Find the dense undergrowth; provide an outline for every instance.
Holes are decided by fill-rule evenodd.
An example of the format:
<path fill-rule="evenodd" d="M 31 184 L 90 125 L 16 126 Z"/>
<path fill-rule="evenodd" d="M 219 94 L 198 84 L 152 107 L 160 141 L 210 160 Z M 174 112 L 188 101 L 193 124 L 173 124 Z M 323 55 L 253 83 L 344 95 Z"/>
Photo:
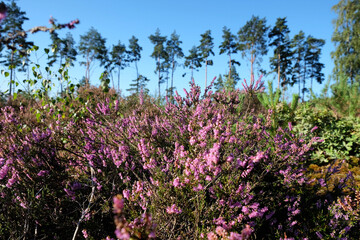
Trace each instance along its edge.
<path fill-rule="evenodd" d="M 270 85 L 267 94 L 258 86 L 253 83 L 243 92 L 237 91 L 213 93 L 208 88 L 202 93 L 194 82 L 184 98 L 177 94 L 172 100 L 161 102 L 143 93 L 125 98 L 118 97 L 113 90 L 103 92 L 101 88 L 81 89 L 75 90 L 57 100 L 44 97 L 34 100 L 25 95 L 19 95 L 17 99 L 6 103 L 0 110 L 0 206 L 0 239 L 130 239 L 347 239 L 359 239 L 359 186 L 360 130 L 359 109 L 353 108 L 351 113 L 338 111 L 331 101 L 339 95 L 298 104 L 298 97 L 294 96 L 291 104 L 280 102 L 279 93 L 273 92 Z"/>

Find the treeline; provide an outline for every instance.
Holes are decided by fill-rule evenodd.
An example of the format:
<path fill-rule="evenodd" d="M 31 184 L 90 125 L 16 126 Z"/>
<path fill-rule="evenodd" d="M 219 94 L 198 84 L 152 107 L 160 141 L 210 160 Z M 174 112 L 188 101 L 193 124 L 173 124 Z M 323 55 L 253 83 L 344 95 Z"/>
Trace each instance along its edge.
<path fill-rule="evenodd" d="M 234 89 L 240 78 L 235 67 L 240 65 L 240 61 L 234 58 L 234 54 L 241 53 L 242 59 L 250 62 L 251 69 L 250 76 L 253 81 L 255 72 L 268 74 L 260 65 L 263 56 L 271 52 L 270 61 L 270 73 L 277 73 L 277 87 L 285 91 L 287 87 L 297 85 L 299 94 L 304 100 L 304 94 L 312 88 L 314 80 L 321 84 L 324 80 L 324 75 L 322 71 L 324 64 L 320 62 L 320 57 L 325 41 L 306 34 L 302 31 L 289 38 L 290 30 L 286 18 L 278 18 L 274 26 L 268 26 L 265 18 L 254 16 L 240 28 L 236 34 L 226 27 L 223 28 L 222 42 L 218 49 L 214 45 L 211 29 L 202 34 L 198 45 L 194 45 L 187 53 L 182 49 L 180 37 L 175 31 L 169 36 L 162 35 L 158 28 L 154 34 L 149 36 L 149 40 L 154 46 L 151 56 L 156 63 L 156 68 L 159 97 L 161 92 L 161 85 L 166 83 L 166 95 L 172 95 L 174 88 L 174 73 L 179 65 L 190 69 L 192 78 L 193 71 L 205 67 L 205 86 L 207 86 L 207 67 L 214 64 L 212 57 L 217 53 L 221 55 L 225 53 L 228 57 L 228 73 L 218 76 L 215 86 L 216 90 L 224 89 L 229 90 Z M 135 92 L 146 90 L 146 85 L 149 80 L 145 75 L 139 73 L 138 64 L 142 56 L 142 48 L 138 42 L 138 38 L 132 35 L 127 45 L 119 41 L 110 48 L 106 48 L 106 41 L 96 29 L 92 28 L 80 37 L 80 41 L 77 45 L 70 32 L 64 38 L 60 37 L 56 31 L 51 32 L 51 47 L 53 51 L 48 56 L 48 66 L 57 64 L 61 66 L 66 61 L 73 65 L 81 56 L 80 65 L 85 66 L 85 73 L 81 85 L 90 85 L 90 69 L 96 64 L 103 66 L 107 75 L 112 79 L 114 88 L 115 77 L 117 81 L 117 90 L 120 90 L 121 71 L 131 65 L 135 66 L 137 78 L 133 80 L 128 91 Z M 15 75 L 17 71 L 25 72 L 29 64 L 29 57 L 27 50 L 35 44 L 27 40 L 27 36 L 19 36 L 11 40 L 10 48 L 5 48 L 1 44 L 1 63 L 10 69 L 10 86 L 9 93 L 14 92 L 15 84 Z M 7 4 L 7 16 L 0 24 L 0 35 L 12 35 L 19 31 L 23 31 L 23 23 L 28 20 L 25 12 L 21 10 L 14 0 Z M 352 50 L 346 49 L 341 52 L 337 51 L 332 54 L 335 59 L 337 73 L 346 72 L 341 70 L 341 65 L 350 62 L 337 60 L 337 58 L 344 57 L 344 51 L 354 54 Z M 336 26 L 333 41 L 342 41 L 341 26 L 340 18 Z M 341 1 L 338 5 L 334 6 L 334 10 L 340 12 L 341 7 L 346 5 L 347 1 Z M 355 74 L 353 68 L 349 68 L 353 70 L 349 74 L 354 78 Z M 54 20 L 50 20 L 50 24 L 54 24 Z"/>

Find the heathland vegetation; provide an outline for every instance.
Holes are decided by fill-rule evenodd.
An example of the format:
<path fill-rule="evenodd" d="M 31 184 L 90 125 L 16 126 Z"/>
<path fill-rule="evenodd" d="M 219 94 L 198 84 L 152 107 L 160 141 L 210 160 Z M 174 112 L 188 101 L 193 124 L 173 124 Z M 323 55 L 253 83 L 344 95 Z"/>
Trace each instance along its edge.
<path fill-rule="evenodd" d="M 169 39 L 158 31 L 148 38 L 154 45 L 152 56 L 156 63 L 158 95 L 152 97 L 147 88 L 148 77 L 138 71 L 137 64 L 141 57 L 141 48 L 136 37 L 130 38 L 128 47 L 120 42 L 109 51 L 105 47 L 105 41 L 97 30 L 91 29 L 82 37 L 77 47 L 70 33 L 63 39 L 56 33 L 64 28 L 73 29 L 79 20 L 61 24 L 50 18 L 51 27 L 35 27 L 25 32 L 21 26 L 27 18 L 14 1 L 0 4 L 0 46 L 4 65 L 8 70 L 2 72 L 2 79 L 9 81 L 9 89 L 1 94 L 0 113 L 0 239 L 267 239 L 359 239 L 360 219 L 360 85 L 359 2 L 350 0 L 341 0 L 333 8 L 338 15 L 332 40 L 336 47 L 332 55 L 335 65 L 333 74 L 334 84 L 326 84 L 320 97 L 312 92 L 312 81 L 324 82 L 320 57 L 324 41 L 300 32 L 290 40 L 285 18 L 278 18 L 274 27 L 266 26 L 266 20 L 254 16 L 235 35 L 225 26 L 219 53 L 228 55 L 228 71 L 211 82 L 206 79 L 204 92 L 193 80 L 183 96 L 177 93 L 174 72 L 182 59 L 185 67 L 195 70 L 203 66 L 207 67 L 213 64 L 214 46 L 210 30 L 201 35 L 200 45 L 192 48 L 187 55 L 183 52 L 179 35 L 173 33 Z M 268 53 L 269 48 L 274 52 L 270 60 L 271 70 L 277 74 L 276 88 L 272 83 L 255 78 L 255 70 L 261 57 Z M 120 95 L 120 71 L 133 63 L 138 74 L 128 90 L 130 94 L 125 97 Z M 251 62 L 251 78 L 240 83 L 236 68 L 239 63 L 231 56 L 238 52 Z M 74 84 L 68 72 L 78 55 L 84 56 L 85 76 L 79 84 Z M 27 40 L 27 35 L 40 31 L 50 32 L 52 46 L 43 50 Z M 99 88 L 90 84 L 90 69 L 92 64 L 99 64 L 104 67 Z M 49 58 L 43 75 L 40 66 L 31 62 L 29 56 L 35 51 L 44 51 Z M 291 101 L 285 101 L 283 97 L 288 87 L 297 84 L 299 93 L 293 95 Z M 19 86 L 14 75 L 20 71 L 31 71 L 31 77 L 25 78 Z M 55 79 L 59 81 L 59 95 L 50 94 Z M 161 97 L 160 87 L 166 82 L 166 96 Z M 311 97 L 306 100 L 304 93 L 309 93 Z M 113 74 L 118 73 L 116 85 Z"/>

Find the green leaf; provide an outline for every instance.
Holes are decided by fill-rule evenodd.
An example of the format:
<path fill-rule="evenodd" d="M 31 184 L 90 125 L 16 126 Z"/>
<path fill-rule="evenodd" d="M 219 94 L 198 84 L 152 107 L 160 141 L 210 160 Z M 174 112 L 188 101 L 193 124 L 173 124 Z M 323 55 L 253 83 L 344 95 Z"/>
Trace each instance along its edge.
<path fill-rule="evenodd" d="M 44 50 L 47 55 L 49 53 L 49 49 L 47 48 L 44 49 Z"/>

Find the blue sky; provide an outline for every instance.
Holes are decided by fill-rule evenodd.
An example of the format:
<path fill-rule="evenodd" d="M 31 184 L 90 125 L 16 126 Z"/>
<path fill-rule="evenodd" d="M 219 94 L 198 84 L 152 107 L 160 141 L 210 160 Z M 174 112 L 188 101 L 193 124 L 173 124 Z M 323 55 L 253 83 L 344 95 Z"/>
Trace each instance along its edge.
<path fill-rule="evenodd" d="M 17 0 L 18 4 L 30 20 L 26 22 L 25 29 L 41 25 L 49 26 L 48 19 L 52 16 L 57 19 L 59 23 L 66 23 L 76 18 L 80 20 L 80 24 L 74 29 L 70 31 L 78 44 L 81 35 L 85 34 L 91 27 L 97 29 L 106 40 L 106 44 L 108 48 L 120 41 L 128 46 L 128 41 L 133 35 L 139 39 L 139 43 L 143 48 L 141 60 L 139 64 L 139 72 L 151 79 L 148 86 L 151 94 L 155 94 L 157 87 L 157 79 L 154 73 L 155 61 L 150 56 L 154 47 L 147 38 L 159 28 L 162 35 L 169 36 L 175 30 L 180 35 L 183 51 L 187 55 L 190 48 L 195 45 L 199 45 L 200 35 L 207 30 L 211 30 L 215 48 L 214 66 L 208 67 L 208 82 L 214 77 L 227 72 L 227 55 L 219 55 L 218 47 L 222 40 L 222 30 L 225 25 L 235 34 L 253 16 L 265 17 L 268 25 L 273 26 L 278 17 L 287 17 L 291 37 L 303 30 L 305 34 L 327 40 L 320 61 L 325 64 L 324 72 L 326 80 L 333 70 L 333 62 L 330 55 L 334 48 L 331 38 L 334 29 L 332 22 L 337 16 L 331 9 L 333 5 L 337 4 L 338 0 L 226 0 L 219 1 L 213 0 L 184 0 L 180 1 L 162 0 L 102 0 L 64 0 L 60 1 L 40 0 Z M 50 44 L 49 33 L 37 33 L 30 37 L 41 48 L 36 56 L 31 57 L 34 62 L 44 63 L 43 49 Z M 179 66 L 175 73 L 174 83 L 180 93 L 183 88 L 188 88 L 189 74 L 183 78 L 182 74 L 190 71 Z M 136 78 L 135 66 L 131 66 L 122 71 L 121 89 L 129 88 L 130 81 Z M 242 59 L 240 53 L 233 57 L 242 63 L 238 70 L 241 78 L 249 79 L 250 67 L 246 59 Z M 69 71 L 73 82 L 77 83 L 85 73 L 85 68 L 77 64 Z M 203 68 L 194 74 L 195 81 L 203 88 L 205 80 L 205 70 Z M 102 68 L 96 66 L 91 77 L 91 83 L 99 86 L 99 78 Z M 265 57 L 262 64 L 263 68 L 268 69 L 269 65 L 268 59 Z M 323 84 L 314 87 L 317 94 L 323 88 Z M 59 30 L 60 36 L 64 36 L 69 30 Z M 273 80 L 276 75 L 271 75 L 264 78 L 266 80 Z M 2 81 L 1 88 L 6 88 L 7 84 Z M 288 96 L 297 89 L 288 91 Z M 162 85 L 163 94 L 166 85 Z M 78 61 L 82 58 L 78 55 Z M 129 94 L 125 90 L 123 94 Z"/>

